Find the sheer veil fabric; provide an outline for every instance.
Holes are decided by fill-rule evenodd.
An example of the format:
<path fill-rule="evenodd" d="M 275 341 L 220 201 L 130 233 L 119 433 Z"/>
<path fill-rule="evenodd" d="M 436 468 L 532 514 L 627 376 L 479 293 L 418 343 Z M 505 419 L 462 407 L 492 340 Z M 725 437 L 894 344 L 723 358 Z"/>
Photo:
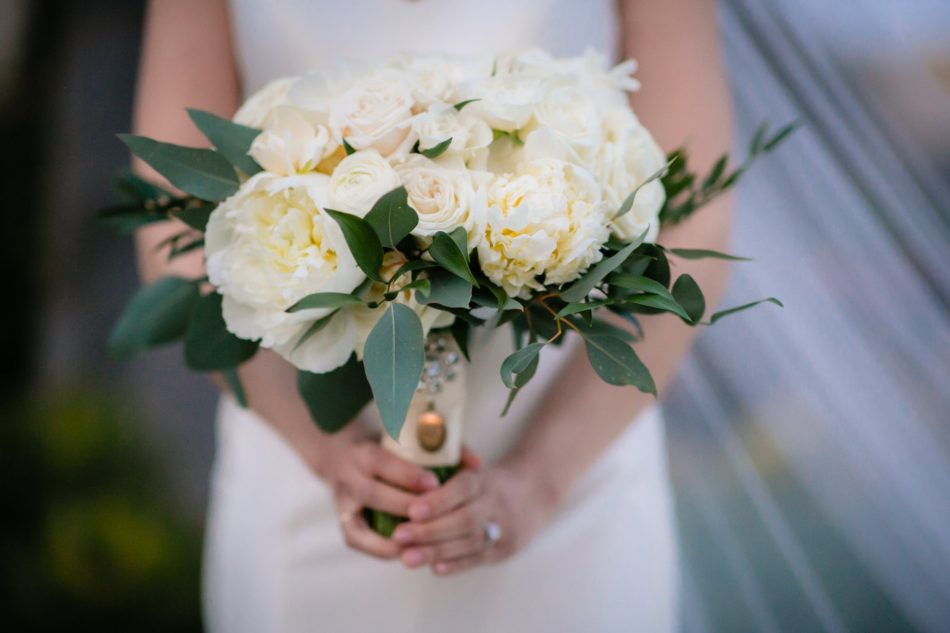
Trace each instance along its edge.
<path fill-rule="evenodd" d="M 656 406 L 644 411 L 584 475 L 545 530 L 528 547 L 508 561 L 449 578 L 437 578 L 427 569 L 407 570 L 398 562 L 381 562 L 348 549 L 343 542 L 331 494 L 263 420 L 225 396 L 218 409 L 218 441 L 205 555 L 205 615 L 209 630 L 230 632 L 384 630 L 392 633 L 438 631 L 671 631 L 676 628 L 677 552 L 661 414 Z M 615 2 L 611 0 L 439 1 L 354 0 L 344 3 L 303 0 L 231 0 L 234 45 L 245 90 L 251 92 L 273 78 L 305 72 L 346 59 L 376 58 L 406 50 L 442 54 L 475 54 L 540 47 L 559 55 L 578 55 L 590 46 L 615 58 L 619 43 Z M 497 373 L 502 360 L 513 349 L 509 330 L 478 333 L 467 383 L 466 441 L 489 462 L 499 459 L 512 444 L 577 342 L 544 353 L 538 375 L 521 393 L 506 418 L 499 417 L 507 395 Z"/>

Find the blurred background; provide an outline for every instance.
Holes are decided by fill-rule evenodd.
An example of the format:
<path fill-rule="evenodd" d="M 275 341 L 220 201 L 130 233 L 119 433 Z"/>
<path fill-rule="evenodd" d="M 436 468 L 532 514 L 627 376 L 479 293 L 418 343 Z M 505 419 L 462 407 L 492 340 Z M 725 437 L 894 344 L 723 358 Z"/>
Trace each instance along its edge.
<path fill-rule="evenodd" d="M 665 398 L 683 551 L 684 627 L 687 631 L 950 631 L 950 37 L 950 4 L 944 0 L 722 0 L 721 20 L 743 148 L 758 122 L 800 120 L 804 126 L 778 153 L 759 164 L 741 189 L 734 252 L 756 258 L 755 264 L 736 267 L 726 304 L 775 294 L 786 302 L 784 311 L 768 307 L 732 318 L 706 333 Z M 94 210 L 111 202 L 109 178 L 128 158 L 113 133 L 128 130 L 143 2 L 130 0 L 0 0 L 0 162 L 7 237 L 0 258 L 10 304 L 2 331 L 6 378 L 0 382 L 0 612 L 13 630 L 199 630 L 200 537 L 213 455 L 215 391 L 205 378 L 185 372 L 177 349 L 166 349 L 120 365 L 103 353 L 108 328 L 137 284 L 132 245 L 94 223 Z"/>

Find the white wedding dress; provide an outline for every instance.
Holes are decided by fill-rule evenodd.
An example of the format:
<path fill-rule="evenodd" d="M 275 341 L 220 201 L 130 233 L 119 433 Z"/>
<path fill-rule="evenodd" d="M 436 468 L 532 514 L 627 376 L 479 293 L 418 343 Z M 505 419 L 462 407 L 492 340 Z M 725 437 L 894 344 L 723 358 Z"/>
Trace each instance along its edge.
<path fill-rule="evenodd" d="M 505 562 L 441 579 L 425 568 L 410 571 L 397 562 L 376 560 L 345 547 L 330 490 L 308 470 L 290 447 L 260 418 L 223 396 L 218 413 L 218 443 L 206 544 L 204 580 L 206 622 L 211 632 L 239 633 L 376 631 L 388 633 L 618 631 L 664 632 L 676 629 L 677 551 L 660 410 L 655 406 L 645 410 L 583 476 L 549 524 L 526 548 Z M 619 23 L 614 0 L 347 0 L 231 0 L 233 39 L 244 87 L 249 92 L 278 76 L 297 74 L 346 58 L 372 58 L 400 51 L 470 54 L 540 47 L 559 55 L 575 55 L 592 46 L 616 57 Z M 514 441 L 577 342 L 543 352 L 541 367 L 505 418 L 499 418 L 507 393 L 497 373 L 502 360 L 512 349 L 510 330 L 478 333 L 468 374 L 465 441 L 489 462 L 499 459 Z M 598 420 L 578 420 L 577 424 L 596 424 Z"/>

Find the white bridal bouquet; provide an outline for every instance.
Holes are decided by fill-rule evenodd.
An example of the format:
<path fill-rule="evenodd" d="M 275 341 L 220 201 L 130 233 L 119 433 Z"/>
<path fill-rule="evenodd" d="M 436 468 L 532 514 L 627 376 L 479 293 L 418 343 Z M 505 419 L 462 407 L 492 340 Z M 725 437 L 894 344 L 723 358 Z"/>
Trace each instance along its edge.
<path fill-rule="evenodd" d="M 182 147 L 134 135 L 121 135 L 128 148 L 184 193 L 172 193 L 129 174 L 117 181 L 129 203 L 103 211 L 103 218 L 125 230 L 175 217 L 185 228 L 165 243 L 170 258 L 203 247 L 207 278 L 166 277 L 138 292 L 111 334 L 110 347 L 120 358 L 182 337 L 188 367 L 224 373 L 240 401 L 244 394 L 235 370 L 264 346 L 299 368 L 299 390 L 318 426 L 337 431 L 374 399 L 391 448 L 447 478 L 459 459 L 464 364 L 471 328 L 513 327 L 518 347 L 498 369 L 511 398 L 534 376 L 542 347 L 559 344 L 570 332 L 583 338 L 590 363 L 604 381 L 655 393 L 654 380 L 633 349 L 638 314 L 673 313 L 691 327 L 704 322 L 704 294 L 687 273 L 673 279 L 667 258 L 734 257 L 703 249 L 668 249 L 654 242 L 662 225 L 680 221 L 735 183 L 749 162 L 730 171 L 725 155 L 703 179 L 690 172 L 682 149 L 666 157 L 631 109 L 627 92 L 638 89 L 632 60 L 609 69 L 599 54 L 563 59 L 535 51 L 483 60 L 401 55 L 377 67 L 278 79 L 251 96 L 230 121 L 198 110 L 188 112 L 214 149 Z M 772 149 L 791 132 L 791 125 L 769 136 L 763 126 L 752 141 L 749 159 Z M 600 317 L 614 313 L 634 325 L 630 331 Z M 377 530 L 389 532 L 395 519 L 376 514 Z M 712 314 L 706 324 L 759 302 Z"/>

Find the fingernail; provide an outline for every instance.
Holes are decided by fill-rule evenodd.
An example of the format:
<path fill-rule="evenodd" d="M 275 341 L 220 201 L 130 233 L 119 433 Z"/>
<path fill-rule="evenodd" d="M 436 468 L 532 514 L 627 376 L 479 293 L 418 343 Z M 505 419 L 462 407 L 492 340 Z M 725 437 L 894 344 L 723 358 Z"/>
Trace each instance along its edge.
<path fill-rule="evenodd" d="M 399 543 L 407 543 L 412 540 L 412 536 L 409 530 L 401 527 L 397 528 L 393 535 L 394 540 Z"/>
<path fill-rule="evenodd" d="M 410 519 L 417 521 L 423 520 L 429 517 L 430 513 L 430 509 L 428 505 L 424 504 L 416 504 L 409 507 L 409 515 Z"/>
<path fill-rule="evenodd" d="M 429 490 L 434 489 L 439 487 L 439 482 L 437 477 L 431 472 L 427 472 L 420 478 L 420 482 L 422 487 Z"/>
<path fill-rule="evenodd" d="M 403 560 L 407 565 L 411 566 L 415 566 L 420 565 L 423 561 L 423 555 L 421 551 L 417 549 L 411 549 L 403 552 Z"/>
<path fill-rule="evenodd" d="M 445 563 L 437 563 L 434 568 L 434 571 L 439 574 L 442 574 L 448 571 L 448 565 Z"/>

